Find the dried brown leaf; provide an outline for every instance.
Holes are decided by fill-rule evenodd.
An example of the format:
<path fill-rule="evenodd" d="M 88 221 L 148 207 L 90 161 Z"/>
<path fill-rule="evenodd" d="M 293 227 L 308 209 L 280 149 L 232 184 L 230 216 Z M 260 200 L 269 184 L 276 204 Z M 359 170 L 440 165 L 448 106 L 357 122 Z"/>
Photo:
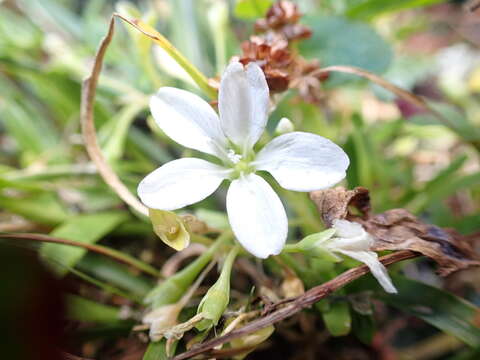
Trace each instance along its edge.
<path fill-rule="evenodd" d="M 370 210 L 370 201 L 369 192 L 366 188 L 358 187 L 353 190 L 347 190 L 342 187 L 338 187 L 322 191 L 314 191 L 310 193 L 310 198 L 315 204 L 326 226 L 331 227 L 335 219 L 345 219 L 349 211 L 348 207 L 351 205 L 357 207 L 362 214 L 368 214 Z"/>
<path fill-rule="evenodd" d="M 345 219 L 360 223 L 374 237 L 375 241 L 372 249 L 377 251 L 390 250 L 409 250 L 421 253 L 437 262 L 439 266 L 438 271 L 440 275 L 445 276 L 453 272 L 473 266 L 479 266 L 480 262 L 467 238 L 450 229 L 443 229 L 437 226 L 424 223 L 405 209 L 392 209 L 380 214 L 372 214 L 370 210 L 370 199 L 368 190 L 364 188 L 357 188 L 350 190 L 340 187 L 332 189 L 312 192 L 310 195 L 327 226 L 331 226 L 334 219 Z"/>

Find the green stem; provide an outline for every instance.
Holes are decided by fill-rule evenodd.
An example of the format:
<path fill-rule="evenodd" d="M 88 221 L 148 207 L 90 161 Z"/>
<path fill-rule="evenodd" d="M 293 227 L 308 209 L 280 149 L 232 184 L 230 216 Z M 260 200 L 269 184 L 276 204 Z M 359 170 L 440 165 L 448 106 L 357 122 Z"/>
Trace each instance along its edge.
<path fill-rule="evenodd" d="M 212 258 L 213 256 L 226 241 L 232 238 L 232 233 L 229 231 L 225 231 L 227 232 L 222 233 L 206 252 L 204 253 L 182 270 L 173 276 L 183 280 L 189 282 L 189 286 L 197 276 L 208 263 Z"/>
<path fill-rule="evenodd" d="M 147 303 L 152 303 L 154 309 L 155 308 L 177 302 L 190 286 L 201 271 L 224 244 L 226 242 L 231 239 L 233 235 L 230 231 L 226 231 L 219 236 L 207 251 L 200 256 L 183 269 L 171 277 L 164 281 L 148 294 L 144 301 Z"/>
<path fill-rule="evenodd" d="M 220 282 L 226 282 L 230 283 L 230 279 L 232 267 L 235 259 L 238 254 L 240 249 L 239 245 L 235 245 L 230 251 L 223 265 L 222 270 L 220 276 L 218 280 Z"/>
<path fill-rule="evenodd" d="M 296 244 L 286 244 L 283 249 L 282 252 L 283 253 L 297 253 L 303 251 L 296 245 L 299 243 L 294 243 Z"/>

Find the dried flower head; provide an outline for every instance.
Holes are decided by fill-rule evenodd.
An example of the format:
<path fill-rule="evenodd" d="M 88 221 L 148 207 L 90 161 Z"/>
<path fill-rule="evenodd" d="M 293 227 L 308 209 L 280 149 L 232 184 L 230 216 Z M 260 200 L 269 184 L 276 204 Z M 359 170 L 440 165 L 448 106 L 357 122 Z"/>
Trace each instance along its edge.
<path fill-rule="evenodd" d="M 280 93 L 292 88 L 297 89 L 301 98 L 306 102 L 314 104 L 321 104 L 324 97 L 321 83 L 328 78 L 328 74 L 317 74 L 316 70 L 320 68 L 318 61 L 307 61 L 297 52 L 289 48 L 293 41 L 302 40 L 311 36 L 311 30 L 307 27 L 298 23 L 302 15 L 298 10 L 297 5 L 289 1 L 278 1 L 272 5 L 263 19 L 259 19 L 255 25 L 255 29 L 259 34 L 242 43 L 242 55 L 235 59 L 245 65 L 254 61 L 263 70 L 271 93 Z"/>
<path fill-rule="evenodd" d="M 302 15 L 298 10 L 297 5 L 289 1 L 279 1 L 270 7 L 265 18 L 259 19 L 255 24 L 255 30 L 258 32 L 275 32 L 284 36 L 288 40 L 297 40 L 309 38 L 312 34 L 311 30 L 307 27 L 298 23 L 298 21 Z"/>
<path fill-rule="evenodd" d="M 321 103 L 325 96 L 322 84 L 329 77 L 328 73 L 323 73 L 319 74 L 316 72 L 320 67 L 318 60 L 308 61 L 302 58 L 296 58 L 296 65 L 293 69 L 293 74 L 291 74 L 292 81 L 290 83 L 290 88 L 294 88 L 298 90 L 301 98 L 308 103 L 317 104 Z"/>
<path fill-rule="evenodd" d="M 270 92 L 282 92 L 288 89 L 289 81 L 289 66 L 293 61 L 291 53 L 288 49 L 288 42 L 281 38 L 274 36 L 268 38 L 256 36 L 252 36 L 250 40 L 242 42 L 242 49 L 243 53 L 239 60 L 244 66 L 253 61 L 261 67 L 264 72 Z"/>

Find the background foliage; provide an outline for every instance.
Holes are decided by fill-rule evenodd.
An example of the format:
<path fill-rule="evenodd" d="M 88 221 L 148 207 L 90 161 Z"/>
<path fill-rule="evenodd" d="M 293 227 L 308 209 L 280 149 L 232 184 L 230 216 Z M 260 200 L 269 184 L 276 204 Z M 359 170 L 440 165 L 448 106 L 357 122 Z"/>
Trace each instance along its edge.
<path fill-rule="evenodd" d="M 448 126 L 379 88 L 357 77 L 333 74 L 325 84 L 322 106 L 303 103 L 292 90 L 282 97 L 269 122 L 271 135 L 280 117 L 290 117 L 297 129 L 317 133 L 339 143 L 350 156 L 351 164 L 346 185 L 369 187 L 376 212 L 401 206 L 438 227 L 451 227 L 466 235 L 479 230 L 480 218 L 480 101 L 479 15 L 461 1 L 415 0 L 390 2 L 378 0 L 298 0 L 299 7 L 306 15 L 301 22 L 313 28 L 312 38 L 299 44 L 299 52 L 308 59 L 318 59 L 322 65 L 352 65 L 376 72 L 395 84 L 426 98 L 449 120 Z M 159 269 L 172 253 L 153 234 L 149 221 L 128 210 L 102 180 L 86 155 L 80 134 L 79 115 L 81 82 L 89 71 L 94 54 L 114 10 L 152 24 L 209 78 L 220 75 L 231 56 L 239 54 L 239 44 L 252 33 L 253 20 L 263 15 L 272 2 L 268 0 L 221 1 L 205 0 L 110 1 L 42 0 L 2 0 L 0 10 L 0 231 L 43 233 L 88 244 L 98 243 Z M 302 345 L 308 331 L 299 321 L 290 329 L 282 324 L 264 351 L 250 357 L 279 354 L 293 359 L 324 355 L 342 359 L 370 358 L 427 359 L 474 359 L 480 345 L 478 321 L 478 270 L 469 270 L 443 280 L 435 276 L 432 264 L 423 260 L 397 266 L 394 280 L 400 291 L 399 298 L 374 291 L 375 316 L 351 295 L 359 289 L 377 289 L 367 278 L 308 312 L 321 312 L 324 322 L 314 319 L 315 344 Z M 133 192 L 141 178 L 164 162 L 191 153 L 178 147 L 155 126 L 148 110 L 148 96 L 160 86 L 177 86 L 202 94 L 180 67 L 145 37 L 120 22 L 107 56 L 95 107 L 96 124 L 102 149 L 109 163 Z M 80 248 L 55 244 L 39 244 L 17 240 L 14 245 L 38 251 L 69 284 L 66 317 L 76 325 L 71 330 L 71 351 L 89 357 L 112 359 L 142 358 L 146 345 L 137 337 L 128 335 L 135 316 L 124 315 L 124 310 L 139 311 L 142 299 L 155 285 L 155 277 Z M 283 192 L 292 224 L 300 224 L 296 239 L 324 228 L 307 195 Z M 223 188 L 215 196 L 187 209 L 216 228 L 225 227 Z M 302 278 L 308 288 L 327 279 L 329 270 L 313 262 Z M 150 348 L 143 359 L 158 359 L 162 351 Z M 34 279 L 27 274 L 25 283 L 1 292 L 14 293 Z M 265 272 L 278 275 L 278 269 L 267 261 Z M 2 271 L 2 278 L 19 275 Z M 346 268 L 344 263 L 335 272 Z"/>

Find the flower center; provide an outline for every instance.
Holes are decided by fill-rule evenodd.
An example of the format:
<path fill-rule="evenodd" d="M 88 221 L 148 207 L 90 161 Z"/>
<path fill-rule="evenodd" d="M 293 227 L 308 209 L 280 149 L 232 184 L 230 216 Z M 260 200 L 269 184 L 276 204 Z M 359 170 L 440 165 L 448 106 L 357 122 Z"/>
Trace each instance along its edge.
<path fill-rule="evenodd" d="M 241 161 L 242 157 L 242 155 L 236 154 L 234 150 L 230 149 L 227 154 L 228 157 L 230 161 L 232 161 L 233 164 L 237 164 Z"/>
<path fill-rule="evenodd" d="M 238 179 L 243 173 L 243 175 L 251 173 L 255 171 L 254 165 L 253 167 L 248 160 L 237 160 L 233 167 L 233 171 L 231 174 L 231 180 Z"/>

